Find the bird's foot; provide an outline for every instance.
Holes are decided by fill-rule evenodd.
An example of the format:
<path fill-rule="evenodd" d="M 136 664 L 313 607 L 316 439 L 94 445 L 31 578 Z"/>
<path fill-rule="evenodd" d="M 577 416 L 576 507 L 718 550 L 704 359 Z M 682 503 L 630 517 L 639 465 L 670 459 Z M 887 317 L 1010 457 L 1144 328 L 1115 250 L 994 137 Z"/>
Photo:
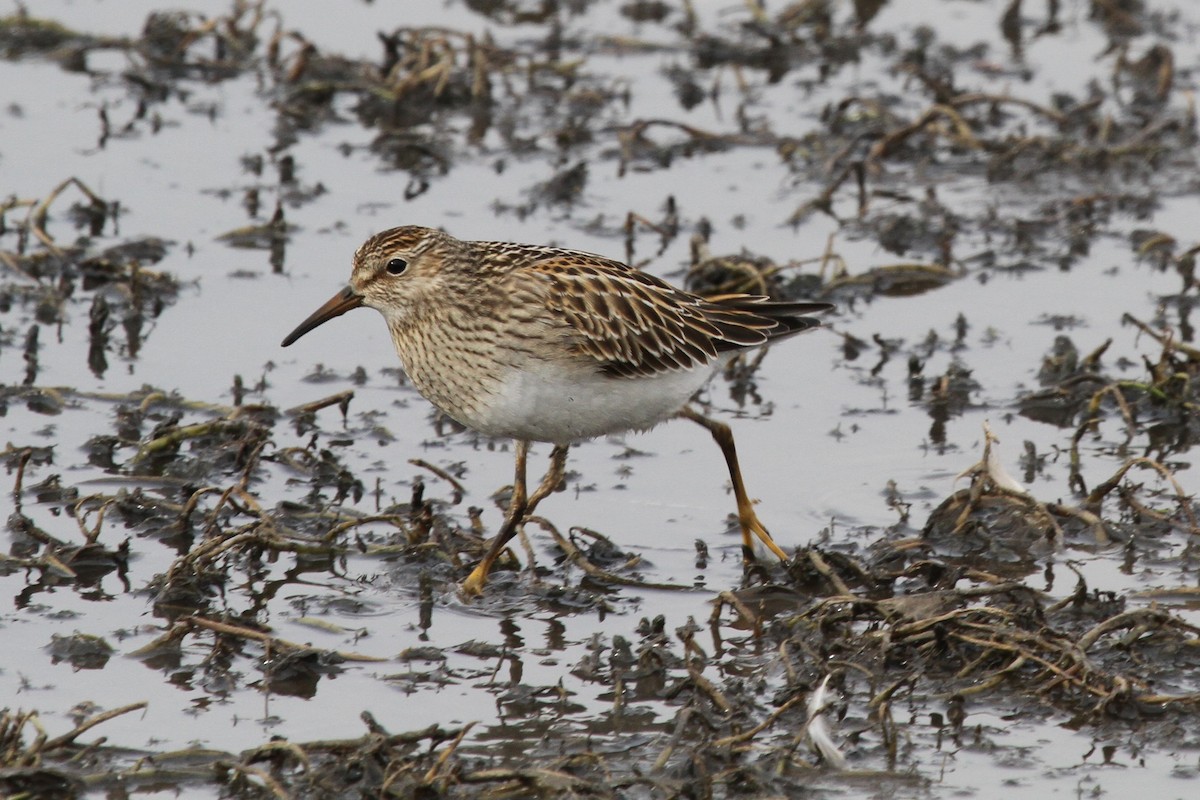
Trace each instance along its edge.
<path fill-rule="evenodd" d="M 459 585 L 459 594 L 466 600 L 472 600 L 482 595 L 484 586 L 487 579 L 487 572 L 481 566 L 476 567 Z"/>
<path fill-rule="evenodd" d="M 762 544 L 784 563 L 788 562 L 791 558 L 779 546 L 751 509 L 748 516 L 743 516 L 740 520 L 743 536 L 743 551 L 747 561 L 754 561 L 754 537 L 757 537 Z"/>

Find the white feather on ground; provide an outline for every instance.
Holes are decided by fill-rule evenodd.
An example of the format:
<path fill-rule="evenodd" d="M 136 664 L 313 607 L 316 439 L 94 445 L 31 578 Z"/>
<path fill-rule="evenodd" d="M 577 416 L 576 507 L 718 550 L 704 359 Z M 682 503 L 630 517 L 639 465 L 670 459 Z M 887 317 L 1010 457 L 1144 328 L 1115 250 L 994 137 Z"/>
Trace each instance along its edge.
<path fill-rule="evenodd" d="M 846 770 L 847 763 L 844 755 L 833 741 L 830 732 L 830 727 L 825 712 L 832 701 L 829 687 L 830 677 L 828 673 L 808 700 L 807 709 L 808 715 L 806 729 L 807 735 L 813 746 L 830 766 L 838 770 Z"/>

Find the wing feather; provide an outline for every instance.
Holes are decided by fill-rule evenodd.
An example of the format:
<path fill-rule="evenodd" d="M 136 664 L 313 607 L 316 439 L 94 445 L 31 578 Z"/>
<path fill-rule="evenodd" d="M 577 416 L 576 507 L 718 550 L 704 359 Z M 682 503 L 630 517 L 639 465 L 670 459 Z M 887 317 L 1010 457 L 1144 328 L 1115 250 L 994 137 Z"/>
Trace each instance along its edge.
<path fill-rule="evenodd" d="M 586 253 L 548 248 L 528 248 L 520 271 L 544 282 L 546 309 L 574 332 L 577 351 L 594 357 L 601 372 L 619 377 L 640 377 L 710 364 L 720 353 L 762 345 L 770 340 L 818 326 L 820 321 L 802 315 L 832 308 L 824 303 L 775 303 L 761 296 L 735 295 L 701 298 L 617 261 Z"/>

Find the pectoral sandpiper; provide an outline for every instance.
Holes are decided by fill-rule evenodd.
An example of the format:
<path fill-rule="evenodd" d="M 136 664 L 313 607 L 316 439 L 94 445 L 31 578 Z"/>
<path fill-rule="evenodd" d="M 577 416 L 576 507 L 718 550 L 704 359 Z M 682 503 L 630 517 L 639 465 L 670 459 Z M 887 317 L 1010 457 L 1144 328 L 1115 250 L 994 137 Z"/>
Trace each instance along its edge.
<path fill-rule="evenodd" d="M 314 312 L 281 342 L 285 347 L 323 323 L 361 305 L 375 308 L 384 316 L 405 371 L 421 394 L 450 417 L 481 434 L 516 439 L 516 476 L 506 519 L 487 553 L 461 585 L 466 594 L 479 594 L 494 562 L 537 504 L 561 483 L 570 444 L 619 431 L 648 429 L 667 419 L 683 417 L 705 425 L 723 451 L 731 477 L 747 558 L 755 535 L 783 561 L 787 557 L 757 518 L 742 481 L 731 429 L 686 407 L 689 400 L 714 372 L 741 351 L 819 326 L 819 320 L 805 315 L 832 309 L 828 303 L 773 302 L 762 296 L 731 294 L 704 299 L 618 261 L 579 251 L 502 242 L 461 241 L 437 230 L 409 225 L 384 231 L 368 239 L 354 254 L 350 284 Z M 531 441 L 553 443 L 550 470 L 531 496 L 526 493 L 526 459 Z"/>

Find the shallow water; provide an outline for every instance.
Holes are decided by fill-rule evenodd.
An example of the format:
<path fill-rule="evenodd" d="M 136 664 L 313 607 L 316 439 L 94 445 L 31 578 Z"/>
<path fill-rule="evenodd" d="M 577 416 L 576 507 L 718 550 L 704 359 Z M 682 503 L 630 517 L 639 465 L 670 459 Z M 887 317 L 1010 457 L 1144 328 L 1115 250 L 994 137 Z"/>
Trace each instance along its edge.
<path fill-rule="evenodd" d="M 368 149 L 377 132 L 358 126 L 345 103 L 334 103 L 343 117 L 284 144 L 297 166 L 298 184 L 280 187 L 272 161 L 279 121 L 260 77 L 250 73 L 218 82 L 196 81 L 154 109 L 159 125 L 140 119 L 120 75 L 123 53 L 90 55 L 88 76 L 38 58 L 0 61 L 9 111 L 0 115 L 0 186 L 17 197 L 37 198 L 71 175 L 123 208 L 100 242 L 152 235 L 174 242 L 155 270 L 176 276 L 182 292 L 145 330 L 138 352 L 114 352 L 102 377 L 88 369 L 88 302 L 69 301 L 62 326 L 42 326 L 36 384 L 124 396 L 147 384 L 197 402 L 231 404 L 235 376 L 265 387 L 253 400 L 285 409 L 353 388 L 342 459 L 390 500 L 406 502 L 418 474 L 434 498 L 447 499 L 449 488 L 407 461 L 418 457 L 454 472 L 468 492 L 454 513 L 480 505 L 485 528 L 495 531 L 503 516 L 489 495 L 511 480 L 511 447 L 466 433 L 437 433 L 428 403 L 399 381 L 386 330 L 372 312 L 348 314 L 282 351 L 279 340 L 347 278 L 350 253 L 369 234 L 400 223 L 442 226 L 458 237 L 554 243 L 624 258 L 621 230 L 628 210 L 655 219 L 674 196 L 686 231 L 708 218 L 714 254 L 751 250 L 782 263 L 820 258 L 830 240 L 851 274 L 922 258 L 888 254 L 867 226 L 855 224 L 856 194 L 842 189 L 831 210 L 791 227 L 788 216 L 821 188 L 811 174 L 789 174 L 769 146 L 743 146 L 620 174 L 608 140 L 586 151 L 589 181 L 578 202 L 516 213 L 535 187 L 564 166 L 547 144 L 528 156 L 508 154 L 494 135 L 474 149 L 451 137 L 452 167 L 412 201 L 403 197 L 409 181 Z M 277 735 L 295 741 L 359 736 L 364 708 L 392 731 L 479 721 L 474 737 L 520 745 L 524 715 L 499 701 L 498 681 L 562 689 L 585 710 L 562 715 L 582 730 L 609 706 L 608 687 L 571 676 L 594 636 L 637 638 L 640 618 L 664 615 L 668 630 L 710 616 L 714 593 L 740 584 L 739 537 L 724 532 L 733 504 L 719 452 L 698 427 L 677 421 L 650 432 L 584 444 L 572 450 L 568 487 L 538 509 L 564 531 L 575 524 L 595 529 L 641 558 L 643 580 L 695 586 L 694 591 L 617 590 L 606 614 L 538 609 L 514 616 L 485 605 L 465 605 L 442 585 L 424 622 L 418 590 L 388 558 L 351 556 L 337 575 L 313 571 L 293 583 L 286 563 L 265 564 L 259 583 L 283 582 L 256 618 L 283 639 L 380 657 L 380 663 L 347 664 L 307 698 L 258 691 L 252 659 L 239 662 L 231 686 L 206 686 L 195 666 L 207 648 L 186 642 L 182 669 L 153 668 L 131 654 L 163 632 L 144 587 L 170 567 L 176 553 L 137 533 L 126 588 L 110 574 L 89 594 L 65 584 L 28 591 L 30 575 L 14 570 L 0 579 L 17 603 L 0 617 L 7 654 L 0 663 L 0 693 L 11 707 L 38 708 L 47 730 L 72 728 L 70 708 L 149 701 L 144 713 L 115 718 L 98 729 L 112 745 L 162 752 L 198 745 L 237 753 Z M 786 549 L 816 543 L 857 550 L 886 533 L 914 535 L 981 453 L 985 419 L 999 436 L 1001 460 L 1015 476 L 1024 441 L 1049 459 L 1027 488 L 1046 502 L 1072 496 L 1065 454 L 1072 433 L 1016 414 L 1016 397 L 1038 387 L 1036 369 L 1062 332 L 1086 354 L 1111 337 L 1106 367 L 1128 358 L 1131 381 L 1162 348 L 1120 320 L 1177 320 L 1162 299 L 1179 291 L 1180 277 L 1137 259 L 1129 241 L 1140 228 L 1169 231 L 1187 246 L 1195 210 L 1194 178 L 1173 187 L 1166 169 L 1154 184 L 1119 188 L 1160 194 L 1149 216 L 1114 214 L 1068 271 L 1048 261 L 1025 268 L 1004 237 L 969 228 L 954 243 L 963 278 L 916 296 L 843 296 L 826 329 L 772 349 L 754 378 L 759 402 L 740 405 L 719 378 L 704 395 L 714 415 L 733 424 L 747 481 L 762 518 Z M 926 705 L 917 702 L 902 723 L 910 754 L 888 782 L 887 793 L 909 796 L 1110 793 L 1185 796 L 1196 758 L 1183 742 L 1145 740 L 1122 728 L 1067 730 L 1063 715 L 1014 719 L 987 702 L 971 709 L 977 740 L 936 748 Z M 812 86 L 817 67 L 799 68 L 772 85 L 758 71 L 709 70 L 723 86 L 722 100 L 682 112 L 661 69 L 689 61 L 669 29 L 629 22 L 606 2 L 566 25 L 577 36 L 596 29 L 661 45 L 643 50 L 596 43 L 585 64 L 595 86 L 633 86 L 629 105 L 615 105 L 599 126 L 664 115 L 703 129 L 734 130 L 737 80 L 749 81 L 747 113 L 796 138 L 817 130 L 824 105 L 851 90 L 864 96 L 912 92 L 880 54 Z M 1028 42 L 1019 60 L 1004 45 L 996 23 L 1005 3 L 944 3 L 926 20 L 888 4 L 870 26 L 907 42 L 918 25 L 934 25 L 939 41 L 990 48 L 962 82 L 1045 102 L 1056 91 L 1079 93 L 1111 67 L 1105 40 L 1081 3 L 1066 3 L 1062 32 Z M 1000 217 L 1032 216 L 1042 202 L 1100 189 L 1051 172 L 998 186 L 978 169 L 960 173 L 929 162 L 916 171 L 888 163 L 877 181 L 908 197 L 874 196 L 871 208 L 909 209 L 932 187 L 943 205 L 968 216 L 993 208 Z M 11 403 L 0 427 L 13 445 L 54 445 L 54 462 L 26 477 L 26 486 L 55 472 L 86 495 L 128 482 L 86 462 L 84 443 L 112 426 L 114 403 L 79 400 L 54 417 Z M 1192 584 L 1191 574 L 1124 568 L 1120 545 L 1070 549 L 1050 558 L 1052 572 L 1025 581 L 1057 597 L 1071 594 L 1077 570 L 1093 588 L 1125 594 Z M 388 4 L 342 2 L 333 26 L 324 5 L 268 5 L 322 49 L 352 57 L 375 57 L 375 31 L 399 24 Z M 932 331 L 941 342 L 924 361 L 925 377 L 963 364 L 979 386 L 938 431 L 925 407 L 908 399 L 908 357 Z M 96 34 L 135 37 L 154 2 L 43 0 L 32 13 Z M 492 33 L 503 44 L 539 38 L 537 27 L 489 23 L 460 3 L 406 5 L 403 24 Z M 267 250 L 229 247 L 218 236 L 269 216 L 278 198 L 291 227 L 281 270 L 273 268 Z M 1114 415 L 1081 444 L 1089 486 L 1108 478 L 1123 461 L 1123 423 Z M 102 669 L 78 669 L 47 654 L 51 635 L 103 636 L 117 651 Z M 642 233 L 634 253 L 648 270 L 680 282 L 689 252 L 686 234 L 659 249 L 655 234 Z M 19 385 L 27 368 L 19 353 L 29 315 L 17 308 L 4 314 L 0 380 Z M 272 463 L 252 488 L 267 509 L 302 497 L 308 489 Z M 61 540 L 80 535 L 68 512 L 25 498 L 22 510 Z M 904 343 L 885 364 L 874 344 L 855 360 L 845 358 L 842 335 Z M 1195 36 L 1173 39 L 1179 85 L 1194 88 Z M 742 6 L 697 3 L 702 20 L 718 29 L 745 20 Z M 819 785 L 847 796 L 874 796 L 880 787 L 826 773 Z M 484 659 L 455 651 L 468 641 L 510 645 L 505 659 Z M 272 432 L 276 447 L 303 447 L 311 436 L 281 422 Z M 56 205 L 47 230 L 63 244 L 78 235 Z M 396 654 L 425 645 L 443 650 L 445 662 L 402 661 Z M 886 500 L 889 481 L 912 507 L 909 529 Z M 664 706 L 646 702 L 647 732 L 659 733 L 671 716 Z M 1200 489 L 1184 452 L 1173 464 L 1185 493 Z M 325 445 L 341 428 L 336 407 L 317 413 Z M 1194 603 L 1162 601 L 1189 622 L 1200 624 Z M 132 532 L 110 521 L 100 539 L 113 546 Z M 530 528 L 540 564 L 552 564 L 545 537 Z M 548 582 L 574 585 L 579 572 L 560 565 Z M 131 127 L 100 142 L 100 108 L 115 128 Z M 244 611 L 243 587 L 229 587 L 228 609 Z M 242 198 L 259 189 L 261 213 L 250 218 Z M 1112 764 L 1091 753 L 1100 742 L 1116 745 Z M 266 159 L 261 176 L 243 168 L 248 155 Z M 338 633 L 304 624 L 309 616 L 346 628 Z M 951 347 L 960 314 L 969 325 L 960 346 Z M 697 538 L 711 550 L 706 566 L 696 565 Z M 1195 31 L 1194 11 L 1182 9 L 1181 31 Z M 1187 547 L 1182 537 L 1165 545 L 1167 560 Z M 985 81 L 984 61 L 1011 72 Z M 362 435 L 368 423 L 385 427 L 387 437 Z M 864 754 L 855 769 L 885 769 Z M 541 470 L 548 447 L 537 447 L 533 470 Z M 15 509 L 8 493 L 0 502 L 5 518 Z M 990 250 L 995 267 L 974 266 Z M 1047 320 L 1072 318 L 1065 332 Z M 355 506 L 374 512 L 369 494 Z"/>

